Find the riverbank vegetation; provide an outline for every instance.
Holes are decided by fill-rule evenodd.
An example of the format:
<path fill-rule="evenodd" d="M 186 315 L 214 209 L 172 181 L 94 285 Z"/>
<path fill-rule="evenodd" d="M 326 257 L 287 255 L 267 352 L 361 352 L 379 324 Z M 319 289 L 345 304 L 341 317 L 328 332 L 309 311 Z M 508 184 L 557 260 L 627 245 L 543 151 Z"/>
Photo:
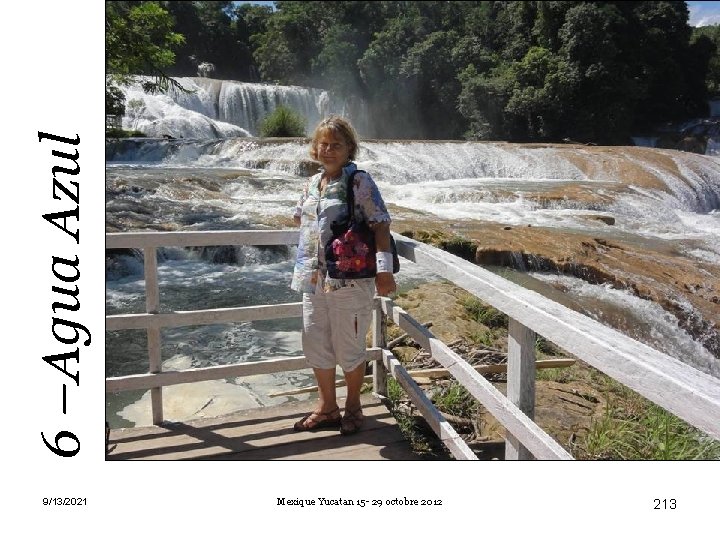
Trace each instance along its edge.
<path fill-rule="evenodd" d="M 106 41 L 108 72 L 124 77 L 134 74 L 154 75 L 155 89 L 163 91 L 173 76 L 205 76 L 246 81 L 322 87 L 344 96 L 349 103 L 363 101 L 376 123 L 376 132 L 387 138 L 455 139 L 529 141 L 572 141 L 627 145 L 630 135 L 646 133 L 661 124 L 707 115 L 707 98 L 720 90 L 720 33 L 716 27 L 691 28 L 686 2 L 454 2 L 314 2 L 279 1 L 272 7 L 226 2 L 107 2 Z"/>
<path fill-rule="evenodd" d="M 302 116 L 286 106 L 280 105 L 271 113 L 262 120 L 260 127 L 260 135 L 263 137 L 305 137 L 305 121 Z"/>
<path fill-rule="evenodd" d="M 577 361 L 570 367 L 542 369 L 537 370 L 536 420 L 547 431 L 577 459 L 720 459 L 720 443 L 584 362 Z M 446 338 L 451 339 L 462 338 L 470 349 L 479 347 L 503 352 L 507 350 L 507 316 L 472 295 L 458 293 L 454 301 L 462 310 L 449 313 L 453 317 L 462 317 L 474 324 Z M 502 436 L 501 429 L 472 397 L 456 389 L 443 395 L 435 404 L 444 413 L 457 416 L 458 410 L 464 410 L 469 418 L 475 418 L 468 440 L 500 441 Z M 465 237 L 436 230 L 405 230 L 402 234 L 435 246 L 474 262 L 480 244 Z M 536 356 L 539 361 L 572 356 L 543 337 L 538 336 L 536 342 Z M 428 301 L 429 290 L 418 293 L 410 291 L 396 301 L 414 317 L 419 304 L 412 298 L 422 293 L 424 301 Z M 449 309 L 435 309 L 432 317 L 436 326 L 443 325 L 440 316 Z M 412 358 L 415 352 L 396 350 L 396 356 L 402 360 Z M 493 381 L 502 389 L 503 379 L 495 377 Z M 420 440 L 417 425 L 412 440 Z M 428 394 L 433 396 L 436 390 L 428 388 Z M 446 294 L 442 300 L 446 303 L 449 298 Z M 396 329 L 388 332 L 392 337 Z M 486 235 L 485 248 L 489 244 Z M 414 418 L 421 426 L 422 421 Z"/>
<path fill-rule="evenodd" d="M 606 375 L 578 359 L 570 367 L 541 369 L 537 371 L 536 422 L 570 452 L 577 460 L 697 460 L 720 459 L 720 444 L 693 427 Z M 502 456 L 503 429 L 465 389 L 450 377 L 419 382 L 426 394 L 478 455 L 482 458 Z M 436 284 L 405 292 L 395 301 L 412 315 L 418 299 L 431 303 L 434 294 L 439 294 L 447 301 L 447 294 L 455 294 L 455 304 L 461 307 L 467 320 L 479 323 L 453 339 L 453 348 L 467 359 L 480 347 L 488 358 L 491 350 L 497 358 L 507 351 L 507 321 L 493 308 L 473 296 L 443 284 Z M 396 382 L 389 379 L 388 390 L 392 411 L 399 425 L 415 452 L 428 457 L 447 458 L 447 453 Z M 540 360 L 571 356 L 540 336 L 536 343 L 536 356 Z M 402 363 L 412 368 L 419 352 L 404 345 L 393 350 Z M 458 312 L 445 305 L 433 311 L 433 328 L 441 328 L 445 325 L 444 313 L 456 318 Z M 504 393 L 504 374 L 494 374 L 488 377 Z M 387 329 L 390 340 L 402 332 L 391 324 Z"/>

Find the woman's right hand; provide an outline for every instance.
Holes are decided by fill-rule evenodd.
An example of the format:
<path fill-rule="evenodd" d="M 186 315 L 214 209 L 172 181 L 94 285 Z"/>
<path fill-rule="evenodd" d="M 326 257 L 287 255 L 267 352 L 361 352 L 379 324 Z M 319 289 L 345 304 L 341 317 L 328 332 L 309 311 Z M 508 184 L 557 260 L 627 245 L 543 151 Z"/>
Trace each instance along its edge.
<path fill-rule="evenodd" d="M 396 285 L 393 274 L 389 272 L 376 273 L 375 283 L 377 292 L 379 296 L 388 296 L 396 291 Z"/>

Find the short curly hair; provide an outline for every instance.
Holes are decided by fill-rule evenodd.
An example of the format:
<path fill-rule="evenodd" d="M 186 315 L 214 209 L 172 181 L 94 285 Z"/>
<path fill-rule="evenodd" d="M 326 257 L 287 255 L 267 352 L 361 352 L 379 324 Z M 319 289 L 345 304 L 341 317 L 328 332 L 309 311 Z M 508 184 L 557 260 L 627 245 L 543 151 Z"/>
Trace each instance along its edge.
<path fill-rule="evenodd" d="M 330 133 L 336 137 L 342 138 L 350 148 L 349 155 L 349 160 L 355 160 L 359 147 L 357 135 L 354 129 L 348 120 L 339 116 L 333 115 L 319 122 L 314 132 L 309 153 L 313 160 L 319 161 L 318 156 L 318 140 L 324 133 Z"/>

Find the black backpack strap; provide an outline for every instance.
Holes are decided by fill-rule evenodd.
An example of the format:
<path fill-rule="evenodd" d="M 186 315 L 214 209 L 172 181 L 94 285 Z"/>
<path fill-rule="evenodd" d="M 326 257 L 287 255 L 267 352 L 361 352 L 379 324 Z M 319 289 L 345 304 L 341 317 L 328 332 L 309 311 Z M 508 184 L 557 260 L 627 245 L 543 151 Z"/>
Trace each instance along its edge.
<path fill-rule="evenodd" d="M 364 173 L 367 171 L 356 169 L 348 177 L 346 188 L 346 198 L 348 206 L 348 213 L 350 221 L 355 222 L 354 197 L 354 192 L 353 179 L 357 173 Z"/>

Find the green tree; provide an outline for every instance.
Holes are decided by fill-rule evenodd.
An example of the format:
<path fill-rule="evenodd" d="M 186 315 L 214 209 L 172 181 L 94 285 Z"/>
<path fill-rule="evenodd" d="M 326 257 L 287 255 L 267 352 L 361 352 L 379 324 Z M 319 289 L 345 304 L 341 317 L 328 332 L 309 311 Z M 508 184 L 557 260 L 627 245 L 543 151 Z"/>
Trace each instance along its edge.
<path fill-rule="evenodd" d="M 642 2 L 526 1 L 519 2 L 399 1 L 360 2 L 279 1 L 272 8 L 222 1 L 189 2 L 108 2 L 108 70 L 118 77 L 145 74 L 158 76 L 149 85 L 161 90 L 169 75 L 195 75 L 198 62 L 213 62 L 218 77 L 323 87 L 355 104 L 362 97 L 379 133 L 386 137 L 471 138 L 518 140 L 574 140 L 625 144 L 629 136 L 662 122 L 677 120 L 704 113 L 707 92 L 720 92 L 719 30 L 691 31 L 685 1 Z M 109 92 L 108 102 L 116 101 L 117 93 Z"/>
<path fill-rule="evenodd" d="M 627 143 L 634 118 L 633 114 L 639 98 L 638 88 L 630 73 L 622 46 L 622 37 L 627 31 L 627 21 L 613 4 L 602 5 L 582 1 L 566 11 L 565 20 L 558 33 L 560 46 L 559 53 L 569 67 L 575 87 L 565 94 L 567 111 L 565 137 L 585 142 L 590 141 L 605 143 Z"/>
<path fill-rule="evenodd" d="M 138 75 L 147 75 L 152 78 L 142 83 L 146 92 L 166 92 L 171 86 L 180 87 L 177 83 L 167 75 L 165 70 L 173 64 L 175 57 L 173 48 L 183 43 L 183 36 L 173 31 L 173 19 L 157 2 L 126 2 L 112 1 L 106 3 L 106 104 L 110 103 L 110 109 L 115 111 L 123 110 L 121 93 L 117 85 L 128 84 L 136 80 Z"/>
<path fill-rule="evenodd" d="M 311 61 L 311 71 L 322 86 L 327 87 L 344 95 L 363 93 L 359 87 L 362 83 L 357 70 L 350 67 L 356 65 L 363 52 L 358 45 L 358 31 L 348 24 L 337 24 L 328 28 L 321 38 L 321 49 L 316 58 Z"/>
<path fill-rule="evenodd" d="M 198 34 L 198 40 L 194 48 L 194 55 L 198 63 L 209 62 L 213 64 L 216 69 L 213 76 L 217 78 L 231 78 L 237 75 L 238 71 L 237 67 L 239 63 L 239 49 L 235 40 L 231 17 L 234 9 L 231 1 L 195 1 L 193 4 L 197 12 L 200 23 L 200 28 Z"/>
<path fill-rule="evenodd" d="M 268 22 L 273 12 L 272 7 L 246 4 L 242 4 L 235 9 L 234 29 L 236 46 L 238 50 L 238 68 L 240 72 L 239 76 L 240 80 L 255 81 L 260 80 L 260 73 L 254 58 L 254 54 L 255 50 L 252 41 L 252 37 L 265 32 L 267 27 Z"/>
<path fill-rule="evenodd" d="M 509 99 L 514 82 L 514 76 L 507 64 L 499 63 L 491 68 L 480 72 L 473 63 L 459 73 L 458 78 L 461 84 L 461 92 L 458 98 L 458 108 L 461 113 L 468 121 L 468 130 L 463 134 L 467 139 L 492 140 L 513 139 L 521 130 L 516 119 L 510 115 L 505 114 L 505 107 Z"/>
<path fill-rule="evenodd" d="M 151 75 L 155 80 L 146 84 L 148 91 L 165 91 L 172 82 L 164 70 L 173 64 L 175 59 L 173 48 L 184 42 L 184 37 L 173 31 L 173 21 L 169 14 L 156 2 L 112 2 L 106 2 L 106 71 L 116 82 L 131 81 L 135 75 Z"/>
<path fill-rule="evenodd" d="M 698 75 L 689 70 L 688 60 L 690 55 L 689 44 L 692 31 L 688 23 L 688 9 L 685 2 L 671 2 L 638 2 L 633 11 L 635 22 L 635 28 L 630 30 L 641 40 L 637 49 L 637 59 L 633 67 L 640 86 L 639 91 L 642 98 L 637 105 L 637 115 L 641 124 L 648 125 L 662 121 L 679 121 L 698 112 L 697 108 L 706 106 L 703 98 L 693 103 L 692 92 L 693 85 L 692 77 Z"/>
<path fill-rule="evenodd" d="M 534 43 L 533 29 L 537 11 L 537 6 L 540 2 L 517 1 L 515 2 L 494 2 L 498 4 L 491 15 L 495 26 L 495 33 L 493 50 L 500 54 L 505 61 L 516 61 L 522 59 Z"/>
<path fill-rule="evenodd" d="M 186 2 L 173 0 L 162 2 L 162 6 L 172 15 L 175 21 L 175 31 L 185 36 L 186 40 L 176 51 L 176 63 L 167 71 L 175 76 L 197 76 L 200 63 L 212 63 L 215 69 L 211 77 L 225 79 L 236 79 L 246 81 L 255 81 L 259 79 L 258 69 L 254 61 L 251 37 L 265 31 L 267 21 L 272 13 L 272 7 L 246 4 L 237 5 L 233 2 L 223 1 L 200 1 Z"/>
<path fill-rule="evenodd" d="M 467 123 L 457 109 L 457 101 L 460 91 L 460 83 L 457 77 L 457 72 L 462 60 L 455 48 L 460 36 L 455 30 L 433 32 L 409 48 L 400 67 L 400 76 L 406 79 L 408 84 L 416 88 L 415 109 L 421 112 L 423 137 L 448 139 L 455 138 L 466 129 Z"/>
<path fill-rule="evenodd" d="M 174 31 L 184 36 L 184 42 L 175 46 L 175 63 L 168 69 L 168 73 L 174 76 L 193 76 L 197 75 L 198 54 L 196 49 L 200 40 L 201 27 L 202 25 L 195 2 L 164 1 L 160 4 L 172 17 L 174 21 Z"/>
<path fill-rule="evenodd" d="M 513 134 L 525 140 L 557 140 L 567 137 L 571 132 L 568 128 L 569 118 L 568 110 L 577 91 L 579 78 L 577 70 L 559 55 L 541 47 L 532 47 L 521 61 L 512 63 L 510 71 L 513 80 L 512 89 L 505 110 L 507 114 L 514 115 L 518 120 L 517 124 L 522 126 L 523 132 Z"/>
<path fill-rule="evenodd" d="M 560 49 L 561 45 L 559 33 L 565 21 L 566 14 L 569 9 L 579 2 L 561 1 L 545 1 L 543 2 L 537 2 L 537 12 L 532 30 L 532 34 L 535 44 L 556 53 Z"/>
<path fill-rule="evenodd" d="M 705 61 L 706 65 L 705 71 L 706 73 L 705 85 L 707 93 L 712 96 L 720 96 L 720 24 L 695 28 L 693 30 L 691 47 L 693 48 L 693 57 L 702 59 L 699 62 Z"/>
<path fill-rule="evenodd" d="M 453 137 L 464 128 L 465 121 L 456 110 L 456 102 L 460 87 L 456 77 L 458 69 L 467 63 L 456 55 L 456 43 L 462 34 L 454 29 L 462 27 L 464 18 L 469 11 L 469 5 L 461 2 L 385 2 L 380 13 L 379 26 L 357 63 L 373 113 L 383 132 L 396 137 Z"/>
<path fill-rule="evenodd" d="M 418 12 L 391 19 L 387 22 L 383 30 L 375 34 L 374 38 L 358 62 L 360 76 L 371 92 L 371 109 L 378 129 L 390 137 L 407 137 L 418 132 L 421 128 L 422 122 L 415 106 L 418 88 L 406 78 L 401 76 L 403 56 L 416 40 L 416 34 L 422 27 Z"/>
<path fill-rule="evenodd" d="M 321 50 L 320 31 L 335 3 L 327 2 L 277 2 L 277 10 L 268 21 L 266 32 L 251 37 L 251 43 L 255 50 L 254 54 L 262 80 L 287 84 L 310 85 L 312 81 L 312 60 L 317 57 Z"/>
<path fill-rule="evenodd" d="M 712 47 L 704 39 L 690 44 L 687 7 L 683 2 L 492 2 L 476 5 L 465 19 L 465 33 L 457 43 L 467 51 L 468 64 L 457 69 L 461 87 L 457 108 L 468 121 L 467 136 L 474 138 L 501 138 L 513 140 L 564 139 L 626 144 L 630 135 L 657 124 L 703 114 L 706 90 L 715 87 L 705 81 L 706 73 L 712 73 Z"/>

